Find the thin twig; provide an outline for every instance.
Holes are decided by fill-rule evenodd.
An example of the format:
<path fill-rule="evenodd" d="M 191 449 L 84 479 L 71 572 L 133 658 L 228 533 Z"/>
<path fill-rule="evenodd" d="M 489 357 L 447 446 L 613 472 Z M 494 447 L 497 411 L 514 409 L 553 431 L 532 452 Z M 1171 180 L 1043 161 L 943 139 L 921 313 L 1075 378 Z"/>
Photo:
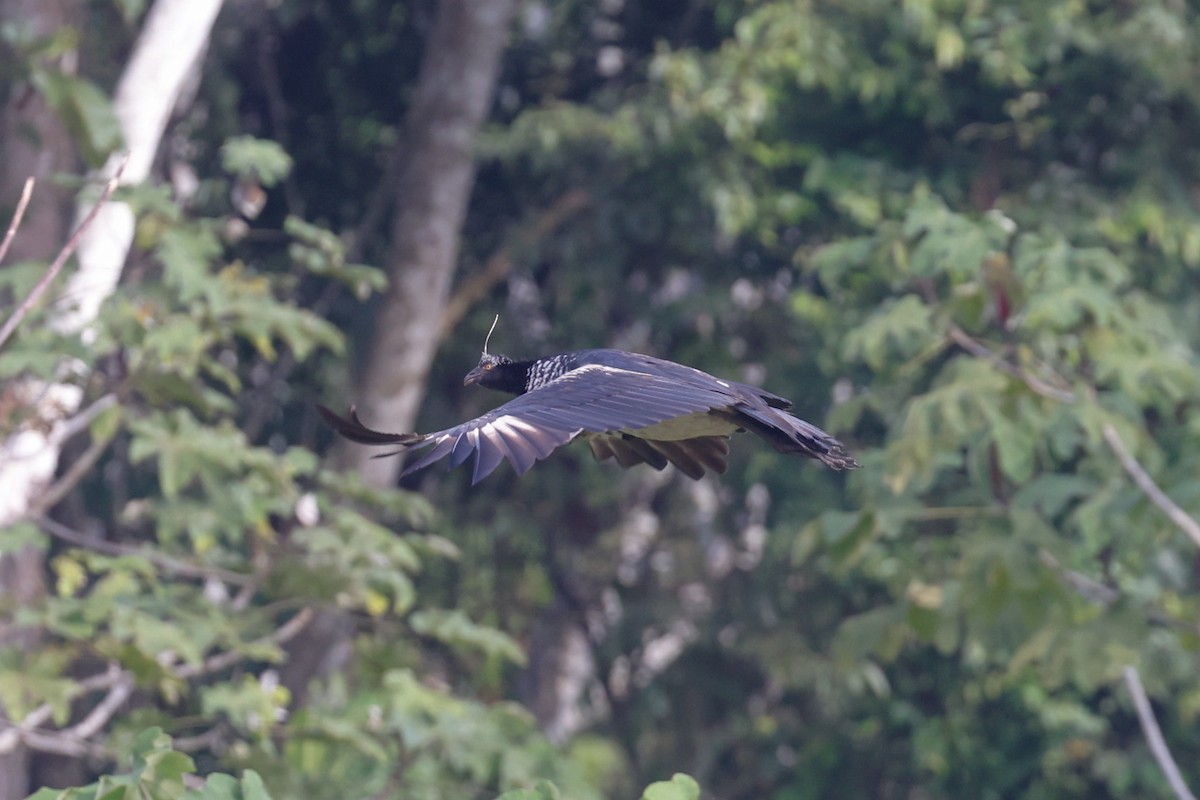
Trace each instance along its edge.
<path fill-rule="evenodd" d="M 111 442 L 107 440 L 98 439 L 91 442 L 88 447 L 79 457 L 75 458 L 62 477 L 32 501 L 26 516 L 33 518 L 41 516 L 54 508 L 89 475 L 94 466 Z"/>
<path fill-rule="evenodd" d="M 90 742 L 65 738 L 61 733 L 48 733 L 32 730 L 21 733 L 20 740 L 29 748 L 36 751 L 61 755 L 74 758 L 81 758 L 110 759 L 115 755 L 110 749 L 102 745 Z"/>
<path fill-rule="evenodd" d="M 24 717 L 21 721 L 0 732 L 0 754 L 8 753 L 21 741 L 50 719 L 54 710 L 48 703 L 44 703 Z M 110 689 L 118 683 L 126 673 L 114 663 L 110 663 L 107 671 L 79 681 L 76 687 L 76 692 L 79 696 L 94 691 Z"/>
<path fill-rule="evenodd" d="M 116 394 L 110 393 L 98 399 L 84 410 L 79 412 L 64 423 L 58 434 L 58 440 L 63 443 L 89 427 L 95 419 L 110 408 L 117 404 L 118 398 Z"/>
<path fill-rule="evenodd" d="M 220 748 L 227 735 L 224 725 L 219 724 L 203 733 L 186 737 L 173 737 L 172 746 L 173 750 L 186 753 L 202 750 L 214 750 Z"/>
<path fill-rule="evenodd" d="M 109 555 L 140 557 L 167 571 L 180 576 L 196 578 L 217 578 L 231 584 L 242 586 L 255 581 L 253 576 L 217 567 L 192 564 L 145 548 L 125 545 L 85 535 L 43 515 L 32 519 L 43 531 L 63 541 L 81 548 Z"/>
<path fill-rule="evenodd" d="M 951 324 L 948 333 L 950 338 L 966 351 L 989 362 L 999 370 L 1025 383 L 1031 390 L 1040 395 L 1067 403 L 1074 403 L 1077 398 L 1073 392 L 1053 386 L 1018 366 L 1013 364 L 968 334 L 956 325 Z"/>
<path fill-rule="evenodd" d="M 1123 670 L 1124 679 L 1134 703 L 1138 718 L 1150 749 L 1164 774 L 1173 791 L 1179 800 L 1196 800 L 1183 778 L 1170 752 L 1154 714 L 1138 673 L 1135 667 L 1127 665 Z"/>
<path fill-rule="evenodd" d="M 6 256 L 12 241 L 21 223 L 30 199 L 35 182 L 35 178 L 31 176 L 26 180 L 11 222 L 2 243 L 0 243 L 0 263 Z"/>
<path fill-rule="evenodd" d="M 73 461 L 65 474 L 37 498 L 32 501 L 25 515 L 30 518 L 36 518 L 49 511 L 55 506 L 85 478 L 110 442 L 97 440 L 92 442 L 86 451 Z M 116 404 L 117 398 L 115 394 L 109 394 L 101 398 L 84 410 L 70 419 L 56 431 L 58 441 L 64 442 L 89 425 L 104 411 Z"/>
<path fill-rule="evenodd" d="M 1133 455 L 1111 423 L 1105 422 L 1102 426 L 1102 434 L 1127 473 L 1150 500 L 1171 519 L 1174 524 L 1182 530 L 1200 547 L 1200 524 L 1168 497 Z"/>
<path fill-rule="evenodd" d="M 23 302 L 16 309 L 0 330 L 0 347 L 2 347 L 34 305 L 47 290 L 78 246 L 83 234 L 95 220 L 100 210 L 108 201 L 118 186 L 122 174 L 130 156 L 126 154 L 117 167 L 114 173 L 106 183 L 101 195 L 72 234 L 46 272 Z"/>
<path fill-rule="evenodd" d="M 133 693 L 135 685 L 132 675 L 126 672 L 122 672 L 122 676 L 110 690 L 101 702 L 97 704 L 81 722 L 60 732 L 61 736 L 70 739 L 85 740 L 94 735 L 107 724 L 121 706 Z"/>
<path fill-rule="evenodd" d="M 1054 555 L 1042 547 L 1038 552 L 1039 559 L 1043 564 L 1060 577 L 1062 581 L 1088 602 L 1107 607 L 1119 599 L 1120 595 L 1117 590 L 1080 572 L 1065 568 Z"/>

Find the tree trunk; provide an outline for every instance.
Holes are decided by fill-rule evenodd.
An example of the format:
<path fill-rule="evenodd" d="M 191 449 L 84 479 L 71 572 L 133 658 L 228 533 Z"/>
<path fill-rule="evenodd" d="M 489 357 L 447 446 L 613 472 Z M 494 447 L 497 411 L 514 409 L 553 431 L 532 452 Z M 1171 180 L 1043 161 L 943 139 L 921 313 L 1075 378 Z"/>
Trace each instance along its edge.
<path fill-rule="evenodd" d="M 393 223 L 391 256 L 388 265 L 390 288 L 379 311 L 369 357 L 359 389 L 354 394 L 364 418 L 393 429 L 411 428 L 424 393 L 424 386 L 439 339 L 439 331 L 458 254 L 459 238 L 475 176 L 474 141 L 490 107 L 516 0 L 439 0 L 433 25 L 422 60 L 413 102 L 407 113 L 401 147 L 402 166 L 396 188 L 398 209 Z M 321 615 L 289 648 L 283 676 L 297 703 L 302 705 L 306 686 L 313 678 L 329 674 L 349 657 L 346 639 L 350 627 L 333 613 Z M 397 481 L 398 459 L 372 459 L 368 449 L 341 440 L 334 457 L 342 469 L 359 469 L 368 483 L 385 488 Z"/>
<path fill-rule="evenodd" d="M 116 90 L 115 109 L 130 156 L 122 181 L 130 185 L 146 179 L 171 112 L 205 45 L 222 0 L 158 0 L 148 14 L 140 37 Z M 65 422 L 78 411 L 83 393 L 74 385 L 39 385 L 19 380 L 5 390 L 9 400 L 31 407 L 36 424 L 25 424 L 0 445 L 0 452 L 11 456 L 0 461 L 1 526 L 21 518 L 55 475 Z M 93 322 L 102 303 L 116 287 L 133 235 L 133 213 L 122 202 L 106 205 L 80 243 L 77 253 L 79 267 L 69 280 L 63 296 L 71 298 L 72 304 L 55 306 L 48 323 L 63 332 L 80 333 Z M 2 120 L 4 155 L 0 186 L 6 200 L 17 196 L 24 178 L 76 170 L 75 147 L 58 117 L 33 90 L 15 95 Z M 37 186 L 24 223 L 13 243 L 12 257 L 50 259 L 66 242 L 69 210 L 48 180 Z M 8 0 L 0 9 L 4 19 L 34 24 L 41 35 L 81 20 L 81 4 L 76 0 Z M 43 553 L 33 549 L 0 559 L 0 592 L 15 596 L 19 605 L 42 595 Z M 14 800 L 28 795 L 28 757 L 21 747 L 0 755 L 0 800 Z M 89 209 L 81 204 L 79 218 Z"/>
<path fill-rule="evenodd" d="M 389 429 L 411 429 L 424 394 L 425 381 L 439 341 L 439 329 L 457 259 L 460 233 L 475 175 L 474 140 L 490 106 L 499 71 L 501 56 L 515 9 L 515 0 L 440 0 L 402 139 L 404 165 L 397 186 L 398 209 L 393 225 L 391 258 L 388 267 L 391 285 L 378 315 L 370 355 L 356 396 L 363 419 Z M 370 449 L 344 442 L 337 457 L 342 467 L 359 469 L 371 485 L 388 486 L 397 480 L 398 459 L 370 459 Z"/>
<path fill-rule="evenodd" d="M 5 228 L 26 179 L 32 175 L 40 181 L 27 209 L 25 221 L 8 254 L 9 264 L 29 260 L 50 260 L 64 242 L 70 218 L 69 196 L 46 179 L 56 173 L 76 170 L 75 148 L 63 124 L 42 96 L 27 86 L 16 86 L 10 91 L 9 100 L 0 115 L 0 206 L 8 210 L 2 222 Z M 35 603 L 45 594 L 43 551 L 28 546 L 19 552 L 0 555 L 0 594 L 15 607 Z M 37 36 L 47 36 L 78 19 L 81 5 L 75 0 L 6 0 L 0 4 L 0 20 L 5 24 L 19 23 L 30 26 Z M 0 753 L 0 800 L 19 800 L 29 792 L 29 753 L 20 745 L 9 753 Z M 15 629 L 0 623 L 0 647 L 28 648 L 33 645 L 36 632 Z M 16 497 L 0 468 L 0 526 L 11 519 L 7 506 L 28 500 Z M 63 68 L 76 57 L 75 52 L 63 55 Z M 4 441 L 0 447 L 16 446 L 16 441 Z"/>

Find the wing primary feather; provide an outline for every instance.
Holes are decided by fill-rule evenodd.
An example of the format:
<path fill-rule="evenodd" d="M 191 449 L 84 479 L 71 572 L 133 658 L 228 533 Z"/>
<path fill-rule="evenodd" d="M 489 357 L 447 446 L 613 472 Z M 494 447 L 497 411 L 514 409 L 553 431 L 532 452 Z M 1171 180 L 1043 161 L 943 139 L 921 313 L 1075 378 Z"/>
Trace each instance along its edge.
<path fill-rule="evenodd" d="M 452 468 L 460 465 L 467 460 L 475 449 L 478 433 L 478 429 L 471 429 L 460 432 L 455 441 L 451 452 L 450 465 Z"/>
<path fill-rule="evenodd" d="M 507 426 L 513 436 L 519 437 L 531 447 L 536 455 L 537 460 L 543 459 L 568 440 L 569 438 L 564 431 L 547 427 L 511 424 Z"/>
<path fill-rule="evenodd" d="M 517 432 L 515 428 L 495 426 L 493 430 L 496 436 L 504 441 L 507 447 L 509 460 L 518 475 L 523 475 L 539 459 L 538 454 L 533 445 Z"/>
<path fill-rule="evenodd" d="M 495 470 L 504 457 L 504 452 L 498 447 L 493 439 L 481 433 L 476 444 L 476 456 L 472 479 L 472 485 L 476 484 Z"/>
<path fill-rule="evenodd" d="M 443 436 L 435 440 L 433 447 L 427 451 L 419 458 L 405 468 L 401 474 L 407 475 L 433 463 L 448 455 L 452 450 L 454 446 L 454 440 L 447 436 Z"/>
<path fill-rule="evenodd" d="M 492 430 L 485 433 L 485 436 L 491 443 L 510 463 L 519 474 L 522 474 L 518 468 L 518 464 L 522 459 L 521 454 L 515 451 L 511 442 L 497 431 Z"/>

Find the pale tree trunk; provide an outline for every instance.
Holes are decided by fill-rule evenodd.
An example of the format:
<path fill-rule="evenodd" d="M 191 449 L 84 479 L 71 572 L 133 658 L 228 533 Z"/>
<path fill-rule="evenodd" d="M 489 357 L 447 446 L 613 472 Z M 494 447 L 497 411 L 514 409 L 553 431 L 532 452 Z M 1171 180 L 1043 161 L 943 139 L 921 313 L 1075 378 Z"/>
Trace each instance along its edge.
<path fill-rule="evenodd" d="M 402 141 L 404 165 L 396 187 L 398 209 L 393 223 L 391 257 L 387 266 L 391 285 L 379 312 L 369 358 L 356 396 L 362 418 L 388 430 L 410 430 L 424 395 L 425 382 L 438 344 L 440 325 L 458 256 L 459 238 L 475 176 L 474 139 L 489 110 L 499 71 L 500 60 L 515 9 L 515 0 L 438 0 L 435 22 L 423 57 L 416 93 L 407 115 Z M 342 467 L 359 469 L 371 485 L 388 486 L 396 482 L 398 459 L 371 459 L 367 448 L 345 443 L 337 456 Z"/>
<path fill-rule="evenodd" d="M 122 181 L 134 185 L 146 180 L 168 119 L 206 44 L 222 0 L 159 0 L 152 7 L 116 91 L 115 108 L 130 156 Z M 33 420 L 0 443 L 0 527 L 23 517 L 53 478 L 68 421 L 78 410 L 83 395 L 75 386 L 20 383 L 7 388 L 8 399 L 31 407 Z M 125 204 L 112 203 L 104 207 L 80 243 L 77 253 L 79 268 L 68 281 L 62 297 L 70 300 L 54 305 L 48 322 L 59 331 L 85 335 L 104 301 L 116 287 L 133 237 L 133 214 Z M 19 110 L 6 109 L 6 131 L 35 132 L 36 138 L 5 136 L 4 190 L 7 198 L 17 196 L 11 188 L 29 175 L 71 170 L 74 150 L 60 123 L 38 97 L 29 97 Z M 25 223 L 14 242 L 14 255 L 48 258 L 66 242 L 66 216 L 44 206 L 54 200 L 48 183 L 37 187 Z M 49 32 L 78 20 L 78 3 L 62 0 L 16 0 L 3 6 L 7 17 L 36 22 Z M 0 590 L 23 598 L 31 588 L 41 593 L 42 554 L 36 550 L 0 559 Z M 19 749 L 0 756 L 0 800 L 26 796 L 28 759 Z M 22 577 L 14 584 L 4 580 L 14 575 Z M 89 209 L 81 204 L 78 219 Z"/>

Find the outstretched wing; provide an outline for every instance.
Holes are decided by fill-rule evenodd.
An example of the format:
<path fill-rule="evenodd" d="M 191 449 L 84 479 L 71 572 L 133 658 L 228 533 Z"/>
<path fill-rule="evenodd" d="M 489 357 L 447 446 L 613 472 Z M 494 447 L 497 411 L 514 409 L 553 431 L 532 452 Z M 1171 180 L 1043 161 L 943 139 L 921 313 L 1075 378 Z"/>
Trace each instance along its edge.
<path fill-rule="evenodd" d="M 684 383 L 662 376 L 592 364 L 578 368 L 479 417 L 443 431 L 427 434 L 391 434 L 368 429 L 353 412 L 347 420 L 320 406 L 324 419 L 347 439 L 369 445 L 395 444 L 407 448 L 431 447 L 403 471 L 405 475 L 450 455 L 452 467 L 460 465 L 475 453 L 473 484 L 488 475 L 506 458 L 521 475 L 535 463 L 582 433 L 601 434 L 634 431 L 682 417 L 729 406 L 737 400 L 718 383 L 710 387 Z"/>

